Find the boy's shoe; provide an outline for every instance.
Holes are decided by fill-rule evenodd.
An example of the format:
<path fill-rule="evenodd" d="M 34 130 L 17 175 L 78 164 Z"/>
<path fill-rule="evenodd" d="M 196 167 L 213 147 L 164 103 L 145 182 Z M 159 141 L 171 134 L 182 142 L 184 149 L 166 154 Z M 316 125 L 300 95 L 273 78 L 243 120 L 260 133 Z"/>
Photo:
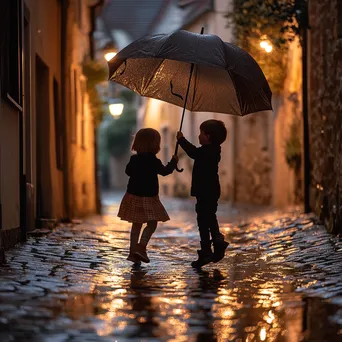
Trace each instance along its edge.
<path fill-rule="evenodd" d="M 146 251 L 146 247 L 141 245 L 142 244 L 138 244 L 137 243 L 136 248 L 133 254 L 133 255 L 143 262 L 148 263 L 150 262 L 150 260 L 147 255 Z"/>
<path fill-rule="evenodd" d="M 213 253 L 211 252 L 205 252 L 201 250 L 197 250 L 198 256 L 198 260 L 191 262 L 191 266 L 194 268 L 200 268 L 205 265 L 208 264 L 213 261 Z"/>
<path fill-rule="evenodd" d="M 127 258 L 127 260 L 131 261 L 132 262 L 138 266 L 139 265 L 141 265 L 141 262 L 139 258 L 131 252 L 130 252 Z"/>
<path fill-rule="evenodd" d="M 224 240 L 222 236 L 222 239 L 221 237 L 214 240 L 213 241 L 214 249 L 213 262 L 216 263 L 223 259 L 225 255 L 225 251 L 229 244 L 229 243 Z"/>

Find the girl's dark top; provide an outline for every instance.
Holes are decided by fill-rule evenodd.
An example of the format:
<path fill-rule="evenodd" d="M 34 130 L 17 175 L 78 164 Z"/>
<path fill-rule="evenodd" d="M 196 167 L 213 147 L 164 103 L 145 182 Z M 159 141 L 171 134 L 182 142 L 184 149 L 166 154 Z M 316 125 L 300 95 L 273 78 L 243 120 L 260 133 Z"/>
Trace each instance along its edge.
<path fill-rule="evenodd" d="M 131 156 L 129 163 L 127 164 L 125 172 L 130 177 L 127 188 L 127 192 L 133 195 L 143 197 L 152 197 L 158 195 L 159 189 L 158 174 L 165 176 L 170 174 L 175 170 L 177 163 L 173 158 L 165 167 L 162 163 L 153 153 L 139 153 Z"/>
<path fill-rule="evenodd" d="M 194 162 L 192 176 L 191 195 L 198 198 L 207 198 L 218 199 L 220 196 L 220 185 L 218 171 L 218 167 L 221 157 L 221 149 L 220 145 L 208 144 L 197 148 L 197 147 L 193 145 L 183 137 L 177 141 L 190 158 L 194 159 Z"/>

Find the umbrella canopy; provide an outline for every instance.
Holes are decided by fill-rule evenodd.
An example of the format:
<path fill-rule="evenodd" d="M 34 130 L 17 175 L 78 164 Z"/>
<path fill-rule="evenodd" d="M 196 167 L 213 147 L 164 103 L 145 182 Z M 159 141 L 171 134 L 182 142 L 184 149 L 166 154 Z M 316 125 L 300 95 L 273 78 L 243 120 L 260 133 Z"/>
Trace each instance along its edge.
<path fill-rule="evenodd" d="M 237 115 L 244 115 L 265 110 L 271 110 L 271 91 L 265 76 L 257 63 L 247 52 L 232 44 L 224 42 L 216 35 L 203 35 L 181 30 L 170 34 L 162 34 L 145 37 L 135 41 L 119 52 L 113 59 L 108 62 L 109 70 L 109 79 L 118 83 L 130 89 L 143 96 L 154 98 L 183 107 L 188 87 L 191 65 L 194 65 L 187 99 L 185 107 L 191 111 L 213 112 Z"/>

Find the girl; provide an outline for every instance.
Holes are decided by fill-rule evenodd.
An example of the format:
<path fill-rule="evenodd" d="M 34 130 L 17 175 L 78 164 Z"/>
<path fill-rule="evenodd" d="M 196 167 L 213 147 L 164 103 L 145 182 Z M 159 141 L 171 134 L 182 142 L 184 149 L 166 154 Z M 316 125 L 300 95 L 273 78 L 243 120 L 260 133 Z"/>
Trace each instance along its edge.
<path fill-rule="evenodd" d="M 146 247 L 157 226 L 158 221 L 166 222 L 170 219 L 158 196 L 159 191 L 158 174 L 165 176 L 171 174 L 176 167 L 178 160 L 178 156 L 173 156 L 170 162 L 165 167 L 162 163 L 156 156 L 160 149 L 161 136 L 157 130 L 150 128 L 145 128 L 139 130 L 135 136 L 131 150 L 137 153 L 131 157 L 126 167 L 126 174 L 130 177 L 129 180 L 126 193 L 123 198 L 119 210 L 118 215 L 121 219 L 132 223 L 132 227 L 130 237 L 130 250 L 127 260 L 137 263 L 141 261 L 148 263 L 150 262 L 146 252 Z M 144 223 L 148 223 L 143 231 L 139 242 L 141 229 Z"/>

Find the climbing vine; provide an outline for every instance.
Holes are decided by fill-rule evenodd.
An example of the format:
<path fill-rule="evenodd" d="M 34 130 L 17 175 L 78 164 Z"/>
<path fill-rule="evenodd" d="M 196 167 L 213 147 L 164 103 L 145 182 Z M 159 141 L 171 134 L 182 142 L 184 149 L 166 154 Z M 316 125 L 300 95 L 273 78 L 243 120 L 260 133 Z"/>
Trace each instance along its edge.
<path fill-rule="evenodd" d="M 294 40 L 296 36 L 300 36 L 301 24 L 306 19 L 307 13 L 307 0 L 233 0 L 234 10 L 227 14 L 228 22 L 234 29 L 235 43 L 250 53 L 256 60 L 262 69 L 274 93 L 278 93 L 282 90 L 286 74 L 286 54 L 288 47 L 288 43 Z M 268 53 L 260 47 L 260 43 L 263 39 L 273 46 L 272 52 Z"/>

